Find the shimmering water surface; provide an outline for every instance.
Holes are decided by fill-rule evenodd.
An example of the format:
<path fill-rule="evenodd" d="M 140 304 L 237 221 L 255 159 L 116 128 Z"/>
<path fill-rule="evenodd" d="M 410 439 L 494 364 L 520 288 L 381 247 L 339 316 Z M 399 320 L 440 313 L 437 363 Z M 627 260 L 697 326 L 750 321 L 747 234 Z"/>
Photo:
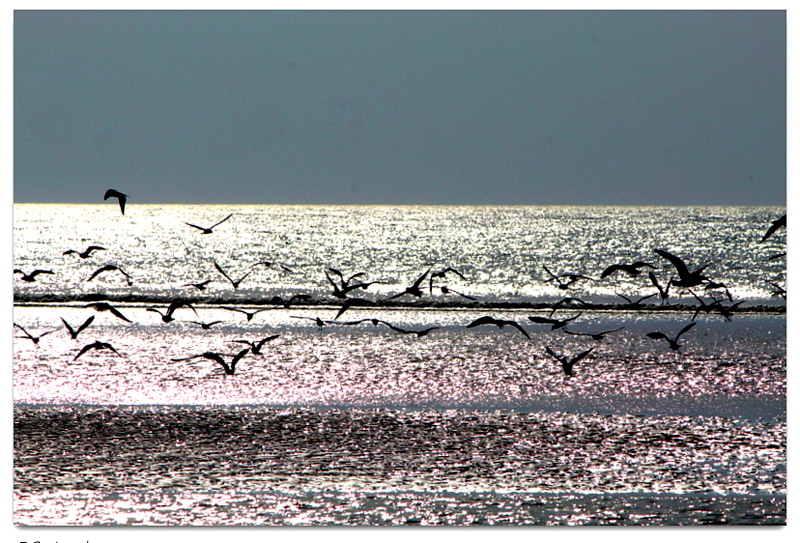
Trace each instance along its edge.
<path fill-rule="evenodd" d="M 221 206 L 128 206 L 124 217 L 111 205 L 15 205 L 14 266 L 28 272 L 37 267 L 55 272 L 29 283 L 15 278 L 14 322 L 42 340 L 14 339 L 15 459 L 15 522 L 30 525 L 97 524 L 450 524 L 785 524 L 786 464 L 786 304 L 774 285 L 785 287 L 785 259 L 785 230 L 759 244 L 768 224 L 785 211 L 781 208 L 493 208 Z M 610 264 L 640 260 L 650 263 L 664 284 L 675 271 L 653 248 L 669 250 L 725 285 L 737 306 L 728 318 L 716 311 L 698 312 L 693 293 L 674 289 L 666 303 L 653 296 L 635 307 L 626 302 L 656 293 L 645 272 L 635 277 L 620 274 L 559 289 L 543 268 L 597 277 Z M 335 319 L 341 305 L 323 272 L 328 266 L 376 283 L 352 295 L 367 300 Z M 528 316 L 550 316 L 553 304 L 568 295 L 583 301 L 556 310 L 555 318 L 577 317 L 566 330 L 589 333 L 622 328 L 598 341 L 529 321 Z M 427 269 L 457 268 L 432 284 L 452 289 L 379 302 L 404 290 Z M 202 352 L 237 353 L 252 341 L 274 335 L 259 355 L 247 353 L 230 377 Z M 568 377 L 544 348 L 571 356 L 593 348 Z M 698 323 L 681 337 L 679 351 L 645 335 L 656 330 L 672 336 L 694 319 Z M 519 323 L 530 338 L 511 327 L 465 326 L 485 314 Z M 191 302 L 195 310 L 180 307 L 169 324 L 148 308 L 163 309 L 176 298 Z M 85 307 L 93 299 L 110 300 L 131 322 Z M 707 290 L 694 291 L 706 303 L 731 304 L 723 287 Z M 376 318 L 408 331 L 437 327 L 424 336 L 397 333 L 383 323 L 340 324 Z M 126 270 L 133 282 L 107 271 L 88 281 L 93 271 L 109 262 Z M 95 322 L 72 340 L 60 319 L 76 326 L 92 316 Z M 85 259 L 61 253 L 90 245 L 106 247 Z M 230 213 L 234 215 L 208 236 L 185 224 L 212 225 Z M 309 296 L 288 309 L 270 299 L 294 294 Z M 82 347 L 95 341 L 109 342 L 117 351 L 91 350 L 76 358 Z M 235 279 L 249 273 L 236 290 L 213 266 L 215 261 Z M 212 279 L 205 291 L 183 285 Z M 221 306 L 260 312 L 250 318 Z M 206 330 L 194 322 L 220 322 Z"/>

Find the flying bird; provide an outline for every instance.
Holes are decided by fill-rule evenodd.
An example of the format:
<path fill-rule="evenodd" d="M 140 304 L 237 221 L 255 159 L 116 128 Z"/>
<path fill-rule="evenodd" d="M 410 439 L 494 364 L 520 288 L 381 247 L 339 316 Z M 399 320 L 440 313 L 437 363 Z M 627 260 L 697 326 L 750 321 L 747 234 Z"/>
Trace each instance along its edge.
<path fill-rule="evenodd" d="M 641 302 L 657 295 L 655 293 L 641 297 L 636 300 L 632 300 L 632 299 L 624 295 L 616 293 L 617 296 L 624 299 L 627 303 L 627 307 L 634 308 L 641 308 Z"/>
<path fill-rule="evenodd" d="M 280 263 L 268 261 L 262 261 L 252 264 L 251 269 L 257 266 L 262 265 L 268 267 L 272 267 L 276 266 L 281 268 L 284 272 L 289 273 L 293 273 L 290 268 Z"/>
<path fill-rule="evenodd" d="M 38 336 L 34 336 L 30 334 L 27 330 L 20 325 L 14 322 L 14 326 L 20 329 L 25 336 L 14 336 L 20 338 L 30 339 L 37 347 L 41 338 L 58 330 L 51 330 L 43 333 Z"/>
<path fill-rule="evenodd" d="M 221 306 L 221 309 L 242 313 L 245 315 L 248 322 L 252 320 L 255 315 L 261 312 L 269 310 L 269 308 L 261 308 L 254 311 L 248 311 L 241 309 L 231 307 L 227 306 Z"/>
<path fill-rule="evenodd" d="M 67 329 L 72 339 L 76 340 L 79 334 L 84 330 L 94 321 L 95 317 L 94 314 L 84 321 L 76 330 L 63 318 L 61 318 L 62 322 Z"/>
<path fill-rule="evenodd" d="M 554 352 L 547 346 L 545 348 L 547 353 L 560 363 L 564 372 L 567 377 L 571 377 L 573 374 L 573 368 L 575 364 L 591 353 L 594 347 L 580 353 L 570 359 L 565 355 L 559 355 Z"/>
<path fill-rule="evenodd" d="M 545 284 L 556 280 L 559 289 L 566 290 L 573 284 L 580 280 L 586 280 L 597 281 L 594 279 L 584 275 L 567 273 L 559 275 L 555 274 L 545 266 L 543 266 L 544 270 L 552 277 L 550 279 L 544 280 Z M 565 277 L 568 281 L 562 281 Z"/>
<path fill-rule="evenodd" d="M 181 286 L 185 287 L 189 287 L 190 286 L 202 291 L 213 281 L 209 279 L 198 283 L 192 283 L 184 284 Z"/>
<path fill-rule="evenodd" d="M 768 280 L 764 281 L 774 288 L 772 295 L 774 297 L 779 296 L 786 300 L 787 296 L 786 290 L 778 284 Z"/>
<path fill-rule="evenodd" d="M 232 340 L 233 343 L 242 343 L 247 345 L 250 347 L 250 351 L 255 355 L 262 355 L 261 350 L 266 343 L 278 338 L 281 334 L 276 334 L 274 335 L 268 336 L 256 342 L 252 341 L 244 340 Z"/>
<path fill-rule="evenodd" d="M 352 283 L 348 282 L 355 277 L 363 273 L 356 274 L 347 281 L 342 280 L 339 286 L 330 275 L 326 269 L 325 274 L 327 279 L 333 288 L 332 296 L 342 299 L 346 299 L 348 294 L 352 291 L 358 289 L 367 289 L 368 287 L 377 282 L 357 283 Z"/>
<path fill-rule="evenodd" d="M 209 330 L 214 325 L 222 323 L 224 321 L 217 320 L 219 321 L 215 321 L 207 323 L 198 321 L 187 321 L 187 322 L 201 326 L 203 330 Z"/>
<path fill-rule="evenodd" d="M 679 337 L 687 332 L 697 324 L 697 322 L 691 322 L 683 328 L 677 334 L 674 339 L 669 338 L 667 335 L 661 332 L 653 332 L 646 334 L 649 337 L 656 340 L 661 339 L 666 339 L 669 343 L 669 345 L 672 350 L 679 351 L 681 346 L 678 342 Z"/>
<path fill-rule="evenodd" d="M 247 348 L 236 354 L 224 354 L 212 352 L 207 352 L 197 355 L 184 358 L 173 358 L 172 361 L 183 361 L 195 358 L 205 358 L 213 361 L 219 364 L 223 367 L 226 376 L 235 374 L 236 364 L 251 350 Z M 233 356 L 231 363 L 229 364 L 224 360 L 223 356 Z"/>
<path fill-rule="evenodd" d="M 218 265 L 216 261 L 213 261 L 214 265 L 218 272 L 222 274 L 232 285 L 235 291 L 243 280 L 252 272 L 252 270 L 247 272 L 246 274 L 239 279 L 235 281 Z"/>
<path fill-rule="evenodd" d="M 123 275 L 126 279 L 128 286 L 132 286 L 132 280 L 129 274 L 119 267 L 114 265 L 108 264 L 94 271 L 87 281 L 87 282 L 92 280 L 101 273 L 108 271 L 117 271 Z"/>
<path fill-rule="evenodd" d="M 701 273 L 709 265 L 707 264 L 690 272 L 686 264 L 682 259 L 663 250 L 655 249 L 655 252 L 672 263 L 679 275 L 679 280 L 672 280 L 672 284 L 678 287 L 685 288 L 690 288 L 700 284 L 709 279 Z"/>
<path fill-rule="evenodd" d="M 435 279 L 440 278 L 445 279 L 447 273 L 452 273 L 456 275 L 466 282 L 466 279 L 459 271 L 451 267 L 448 267 L 441 270 L 431 273 L 429 280 L 429 291 L 433 294 L 433 283 Z"/>
<path fill-rule="evenodd" d="M 655 269 L 655 266 L 644 262 L 638 261 L 631 264 L 615 264 L 608 267 L 602 272 L 600 277 L 602 279 L 618 271 L 622 271 L 632 276 L 639 276 L 643 271 L 639 268 L 648 267 Z"/>
<path fill-rule="evenodd" d="M 213 229 L 227 220 L 233 215 L 233 212 L 223 219 L 211 226 L 207 228 L 190 223 L 183 221 L 188 225 L 197 229 L 201 230 L 201 234 L 213 234 Z"/>
<path fill-rule="evenodd" d="M 662 304 L 669 298 L 669 290 L 672 283 L 672 279 L 668 280 L 666 286 L 662 288 L 653 272 L 649 272 L 648 276 L 652 284 L 657 288 Z"/>
<path fill-rule="evenodd" d="M 569 318 L 561 320 L 546 317 L 534 316 L 529 316 L 528 319 L 535 323 L 544 324 L 551 324 L 551 330 L 556 330 L 562 328 L 566 326 L 571 322 L 575 320 L 583 314 L 579 312 L 579 314 Z"/>
<path fill-rule="evenodd" d="M 468 300 L 475 301 L 476 298 L 467 295 L 463 293 L 457 291 L 446 286 L 439 287 L 435 287 L 440 289 L 443 294 L 447 295 L 452 293 L 462 297 Z"/>
<path fill-rule="evenodd" d="M 277 305 L 281 305 L 287 309 L 293 304 L 297 301 L 301 301 L 310 300 L 311 296 L 304 294 L 296 294 L 287 299 L 283 299 L 281 296 L 275 296 L 266 303 Z"/>
<path fill-rule="evenodd" d="M 624 329 L 624 327 L 621 327 L 610 330 L 607 330 L 599 332 L 594 333 L 590 333 L 572 332 L 563 327 L 563 331 L 568 334 L 573 335 L 589 337 L 596 341 L 600 341 L 608 334 L 612 333 L 617 332 Z"/>
<path fill-rule="evenodd" d="M 504 320 L 496 319 L 490 316 L 484 316 L 475 320 L 465 327 L 470 328 L 482 325 L 495 325 L 502 329 L 505 326 L 510 326 L 519 330 L 526 338 L 530 339 L 529 335 L 517 322 L 510 320 Z"/>
<path fill-rule="evenodd" d="M 176 300 L 170 304 L 164 313 L 159 310 L 155 308 L 147 308 L 147 311 L 155 312 L 159 314 L 161 318 L 164 323 L 168 323 L 174 321 L 173 313 L 179 308 L 184 307 L 191 309 L 197 316 L 197 311 L 190 303 L 180 300 Z"/>
<path fill-rule="evenodd" d="M 70 249 L 63 252 L 63 255 L 77 254 L 81 259 L 86 259 L 90 257 L 92 252 L 102 250 L 107 250 L 103 247 L 94 245 L 91 245 L 82 252 L 76 250 Z"/>
<path fill-rule="evenodd" d="M 76 356 L 73 360 L 77 360 L 81 356 L 90 350 L 110 350 L 119 356 L 123 356 L 109 343 L 96 341 L 92 343 L 84 346 Z"/>
<path fill-rule="evenodd" d="M 127 318 L 118 310 L 106 302 L 96 302 L 85 305 L 84 307 L 95 309 L 100 312 L 109 311 L 113 315 L 120 319 L 130 323 L 132 322 Z"/>
<path fill-rule="evenodd" d="M 324 321 L 318 317 L 293 316 L 291 318 L 311 320 L 316 324 L 316 326 L 321 328 L 327 324 L 338 324 L 331 321 Z"/>
<path fill-rule="evenodd" d="M 37 276 L 41 274 L 54 274 L 54 272 L 50 270 L 35 269 L 31 272 L 27 274 L 19 269 L 14 269 L 13 273 L 18 274 L 16 273 L 22 274 L 21 280 L 27 282 L 31 282 L 35 281 Z"/>
<path fill-rule="evenodd" d="M 760 243 L 762 243 L 771 237 L 778 229 L 782 227 L 786 227 L 786 214 L 777 219 L 773 221 L 771 225 L 763 237 Z"/>
<path fill-rule="evenodd" d="M 384 321 L 379 321 L 377 322 L 385 325 L 394 331 L 403 334 L 414 334 L 418 337 L 423 337 L 430 333 L 431 331 L 436 330 L 441 328 L 439 327 L 431 327 L 421 330 L 407 330 L 396 326 Z"/>
<path fill-rule="evenodd" d="M 127 195 L 120 192 L 114 189 L 108 189 L 105 193 L 104 200 L 111 198 L 117 198 L 120 206 L 121 212 L 124 216 Z"/>
<path fill-rule="evenodd" d="M 430 271 L 430 268 L 422 274 L 410 287 L 406 287 L 404 291 L 398 294 L 392 296 L 383 300 L 386 301 L 391 300 L 402 296 L 408 294 L 413 296 L 420 297 L 424 294 L 420 287 Z"/>
<path fill-rule="evenodd" d="M 551 307 L 550 318 L 554 315 L 557 310 L 563 306 L 568 305 L 578 304 L 581 306 L 586 306 L 590 304 L 583 300 L 578 298 L 570 297 L 565 297 L 552 305 Z"/>

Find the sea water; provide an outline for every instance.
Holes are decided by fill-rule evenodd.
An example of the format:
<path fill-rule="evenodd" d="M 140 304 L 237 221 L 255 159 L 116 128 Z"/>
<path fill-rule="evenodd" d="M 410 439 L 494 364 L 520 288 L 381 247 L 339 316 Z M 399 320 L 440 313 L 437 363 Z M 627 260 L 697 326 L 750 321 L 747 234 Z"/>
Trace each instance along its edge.
<path fill-rule="evenodd" d="M 36 343 L 14 330 L 15 522 L 22 525 L 165 524 L 193 525 L 606 524 L 785 523 L 786 471 L 786 394 L 785 229 L 761 243 L 765 231 L 785 208 L 431 207 L 221 206 L 128 205 L 123 216 L 115 205 L 16 205 L 14 209 L 14 267 L 27 273 L 36 268 L 52 271 L 29 283 L 14 275 L 14 322 L 40 340 Z M 724 287 L 673 289 L 663 302 L 647 275 L 652 271 L 662 286 L 677 273 L 655 250 L 674 253 Z M 343 312 L 328 277 L 340 281 L 331 268 L 371 285 L 350 293 L 363 301 Z M 203 352 L 223 353 L 228 361 L 252 341 L 275 335 L 258 354 L 246 353 L 230 376 Z M 599 280 L 607 265 L 636 261 L 650 264 L 636 277 L 620 272 Z M 592 349 L 568 377 L 546 349 L 569 357 Z M 646 335 L 659 330 L 671 337 L 692 321 L 698 323 L 681 337 L 679 350 Z M 576 319 L 560 330 L 530 321 L 529 315 Z M 485 315 L 518 323 L 517 327 L 466 326 Z M 108 301 L 131 322 L 86 306 L 97 300 Z M 158 313 L 175 300 L 187 302 L 167 324 Z M 72 340 L 61 320 L 76 326 L 93 316 L 93 323 Z M 561 289 L 550 273 L 587 276 Z M 422 297 L 401 293 L 424 274 Z M 739 303 L 729 314 L 700 310 L 701 302 L 719 308 Z M 85 260 L 65 250 L 102 246 Z M 79 352 L 96 340 L 115 348 Z M 232 214 L 208 235 L 187 223 L 209 227 Z M 307 297 L 287 307 L 273 298 Z M 612 330 L 600 340 L 578 334 Z M 398 332 L 435 328 L 423 337 Z M 109 263 L 129 275 L 113 270 L 91 275 Z M 186 285 L 211 280 L 204 290 Z M 431 280 L 429 272 L 453 269 Z M 240 284 L 235 288 L 217 267 Z"/>

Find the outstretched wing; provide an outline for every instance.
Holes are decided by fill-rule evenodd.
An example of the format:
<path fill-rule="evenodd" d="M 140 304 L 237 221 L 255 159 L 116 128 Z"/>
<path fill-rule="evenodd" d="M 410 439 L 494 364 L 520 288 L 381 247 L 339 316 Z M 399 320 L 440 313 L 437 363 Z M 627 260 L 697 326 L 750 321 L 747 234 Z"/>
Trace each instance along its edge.
<path fill-rule="evenodd" d="M 528 319 L 535 323 L 548 324 L 555 324 L 561 322 L 554 319 L 546 318 L 547 317 L 533 316 L 528 316 Z"/>
<path fill-rule="evenodd" d="M 209 231 L 210 230 L 221 224 L 230 218 L 233 214 L 233 212 L 226 217 L 215 224 L 213 226 L 209 227 Z"/>
<path fill-rule="evenodd" d="M 186 222 L 184 223 L 192 227 L 193 227 L 202 231 L 206 231 L 207 230 L 206 228 L 190 223 Z"/>
<path fill-rule="evenodd" d="M 687 325 L 676 335 L 675 340 L 677 341 L 678 338 L 683 334 L 688 331 L 692 328 L 698 323 L 696 322 L 691 322 L 691 323 Z"/>
<path fill-rule="evenodd" d="M 683 260 L 676 256 L 666 251 L 659 249 L 655 249 L 655 252 L 660 256 L 666 259 L 672 263 L 681 278 L 690 275 L 687 267 Z"/>
<path fill-rule="evenodd" d="M 493 325 L 497 325 L 497 320 L 490 316 L 484 316 L 475 320 L 466 326 L 468 328 L 476 327 L 476 326 L 489 324 Z"/>
<path fill-rule="evenodd" d="M 652 332 L 645 335 L 653 339 L 668 339 L 668 338 L 664 333 L 660 332 Z"/>
<path fill-rule="evenodd" d="M 572 363 L 573 365 L 584 358 L 590 353 L 593 351 L 594 347 L 591 348 L 576 355 L 571 361 L 571 365 Z"/>
<path fill-rule="evenodd" d="M 233 284 L 233 281 L 218 264 L 215 260 L 213 263 L 217 271 L 223 275 L 227 280 Z"/>

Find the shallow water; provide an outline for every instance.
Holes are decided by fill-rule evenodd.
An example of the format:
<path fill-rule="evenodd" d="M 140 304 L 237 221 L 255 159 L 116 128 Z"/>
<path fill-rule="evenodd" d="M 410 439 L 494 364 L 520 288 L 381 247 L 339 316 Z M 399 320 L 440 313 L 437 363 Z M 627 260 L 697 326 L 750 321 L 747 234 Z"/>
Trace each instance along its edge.
<path fill-rule="evenodd" d="M 787 378 L 785 302 L 766 281 L 785 285 L 785 260 L 767 258 L 786 249 L 784 232 L 760 245 L 765 225 L 785 210 L 769 208 L 408 208 L 205 206 L 132 206 L 124 218 L 111 206 L 19 206 L 15 206 L 15 268 L 49 267 L 55 272 L 31 283 L 15 280 L 14 322 L 41 340 L 36 344 L 16 329 L 14 343 L 15 523 L 24 525 L 167 524 L 197 525 L 596 524 L 784 524 L 786 520 L 786 406 Z M 655 294 L 648 278 L 618 275 L 559 289 L 542 268 L 597 275 L 610 263 L 646 259 L 663 281 L 675 271 L 651 252 L 654 247 L 668 248 L 725 282 L 734 301 L 745 300 L 730 317 L 700 311 L 692 293 L 675 291 L 667 304 L 649 297 L 638 310 L 620 297 Z M 358 295 L 374 302 L 401 291 L 428 268 L 458 267 L 466 279 L 451 274 L 435 282 L 477 299 L 434 291 L 418 299 L 405 295 L 388 304 L 353 307 L 342 314 L 323 271 L 331 265 L 351 274 L 363 270 L 374 284 Z M 553 303 L 568 295 L 592 302 L 558 308 L 556 318 L 575 318 L 566 329 L 577 334 L 614 330 L 599 341 L 532 322 L 528 317 L 551 315 Z M 246 353 L 230 377 L 203 352 L 223 353 L 227 361 L 246 344 L 272 335 L 261 354 Z M 545 349 L 570 356 L 592 349 L 569 377 Z M 131 323 L 85 306 L 91 297 L 110 299 Z M 677 351 L 645 334 L 660 330 L 671 337 L 692 321 Z M 483 315 L 516 321 L 526 333 L 512 327 L 466 326 Z M 169 324 L 150 308 L 164 310 L 172 299 L 191 300 L 194 308 L 179 308 Z M 232 211 L 235 215 L 210 236 L 202 236 L 183 223 L 212 224 Z M 111 262 L 129 271 L 133 284 L 108 271 L 88 282 L 93 269 Z M 288 310 L 268 299 L 296 292 L 312 298 Z M 62 252 L 91 244 L 107 247 L 86 260 Z M 236 277 L 250 273 L 236 290 L 212 267 L 215 260 Z M 61 321 L 77 325 L 91 317 L 95 322 L 72 340 Z M 405 331 L 436 327 L 423 337 L 399 333 L 385 324 L 360 319 L 379 319 Z M 696 293 L 708 303 L 727 294 L 718 288 Z M 117 350 L 80 351 L 94 341 L 107 342 Z M 272 266 L 250 266 L 265 259 L 290 266 L 291 274 Z M 182 285 L 212 278 L 206 292 Z M 261 312 L 250 318 L 221 306 Z M 220 322 L 206 330 L 194 322 Z"/>

